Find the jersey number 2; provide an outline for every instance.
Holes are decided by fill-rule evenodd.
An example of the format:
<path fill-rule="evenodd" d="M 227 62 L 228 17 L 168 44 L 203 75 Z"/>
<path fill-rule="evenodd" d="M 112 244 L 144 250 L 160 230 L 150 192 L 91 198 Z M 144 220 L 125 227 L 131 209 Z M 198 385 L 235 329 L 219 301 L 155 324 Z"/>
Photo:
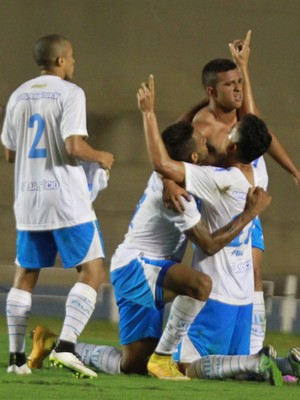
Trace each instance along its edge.
<path fill-rule="evenodd" d="M 39 114 L 33 114 L 30 118 L 28 124 L 29 128 L 34 128 L 35 122 L 36 124 L 36 132 L 28 157 L 31 158 L 46 158 L 47 156 L 47 152 L 46 148 L 37 148 L 38 145 L 42 135 L 44 131 L 44 121 L 41 115 Z"/>

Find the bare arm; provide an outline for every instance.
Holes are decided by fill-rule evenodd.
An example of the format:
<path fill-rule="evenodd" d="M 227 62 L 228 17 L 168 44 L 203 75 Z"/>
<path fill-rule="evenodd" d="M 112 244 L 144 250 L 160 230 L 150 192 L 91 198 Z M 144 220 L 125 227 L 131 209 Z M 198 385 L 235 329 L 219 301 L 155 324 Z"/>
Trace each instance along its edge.
<path fill-rule="evenodd" d="M 15 161 L 16 152 L 9 149 L 5 147 L 5 157 L 6 161 L 10 163 L 14 163 Z"/>
<path fill-rule="evenodd" d="M 77 157 L 84 161 L 94 162 L 98 162 L 103 168 L 107 169 L 111 169 L 114 161 L 114 157 L 111 153 L 104 151 L 100 151 L 95 149 L 88 144 L 84 139 L 84 138 L 78 135 L 74 135 L 67 138 L 65 144 L 67 153 L 73 157 Z"/>
<path fill-rule="evenodd" d="M 207 255 L 211 256 L 220 250 L 233 240 L 251 220 L 264 211 L 268 207 L 271 202 L 271 197 L 264 189 L 257 187 L 255 188 L 250 188 L 248 192 L 245 208 L 243 212 L 236 218 L 221 228 L 212 233 L 211 234 L 205 222 L 202 220 L 192 228 L 185 232 L 186 236 L 195 244 L 203 250 Z"/>
<path fill-rule="evenodd" d="M 239 111 L 239 116 L 249 113 L 251 113 L 259 116 L 259 111 L 256 106 L 252 89 L 248 67 L 248 63 L 250 52 L 250 47 L 251 31 L 248 32 L 244 41 L 240 40 L 236 40 L 232 43 L 229 44 L 229 48 L 234 61 L 236 62 L 244 78 L 243 88 L 244 92 L 244 98 L 242 107 Z M 300 187 L 300 172 L 293 162 L 280 142 L 274 133 L 270 132 L 272 136 L 272 141 L 267 153 L 284 169 L 292 175 L 298 187 Z"/>
<path fill-rule="evenodd" d="M 288 172 L 291 173 L 298 187 L 300 188 L 300 172 L 291 159 L 277 138 L 274 133 L 270 132 L 272 136 L 272 141 L 270 146 L 268 150 L 268 154 L 284 169 Z"/>
<path fill-rule="evenodd" d="M 185 172 L 184 163 L 175 161 L 170 158 L 165 147 L 160 134 L 156 117 L 154 110 L 154 79 L 151 74 L 149 77 L 149 84 L 142 83 L 137 95 L 138 100 L 138 104 L 143 116 L 143 120 L 146 142 L 149 156 L 155 171 L 161 174 L 165 177 L 173 180 L 179 183 L 183 183 L 185 179 Z"/>
<path fill-rule="evenodd" d="M 249 73 L 248 64 L 250 53 L 250 48 L 251 32 L 250 29 L 247 33 L 245 40 L 236 40 L 232 43 L 229 44 L 229 48 L 234 61 L 237 65 L 243 77 L 243 103 L 241 108 L 238 112 L 240 117 L 248 113 L 251 113 L 259 116 L 258 110 L 256 106 L 253 93 Z"/>

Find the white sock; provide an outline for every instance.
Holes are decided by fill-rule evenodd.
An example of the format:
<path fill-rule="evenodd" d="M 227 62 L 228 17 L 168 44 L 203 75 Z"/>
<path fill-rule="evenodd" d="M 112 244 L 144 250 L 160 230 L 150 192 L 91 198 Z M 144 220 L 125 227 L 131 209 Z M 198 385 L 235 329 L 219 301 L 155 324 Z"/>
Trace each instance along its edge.
<path fill-rule="evenodd" d="M 257 355 L 244 356 L 235 356 L 213 355 L 206 356 L 191 363 L 188 367 L 186 371 L 186 375 L 192 378 L 209 379 L 217 379 L 232 378 L 240 374 L 249 372 L 253 372 L 257 373 L 259 369 L 259 365 L 260 357 L 256 354 Z"/>
<path fill-rule="evenodd" d="M 155 350 L 156 353 L 165 354 L 171 355 L 184 336 L 187 332 L 191 324 L 202 309 L 205 304 L 205 302 L 197 300 L 187 296 L 178 295 L 173 302 L 171 306 L 169 317 L 165 328 L 160 340 Z"/>
<path fill-rule="evenodd" d="M 254 354 L 258 352 L 263 346 L 266 330 L 266 323 L 265 304 L 262 290 L 261 292 L 255 291 L 253 299 L 253 306 L 252 321 L 250 341 L 250 354 Z"/>
<path fill-rule="evenodd" d="M 75 350 L 79 355 L 83 363 L 88 366 L 94 367 L 97 371 L 106 373 L 111 374 L 121 374 L 120 366 L 122 355 L 122 351 L 112 346 L 96 345 L 89 344 L 83 343 L 79 343 L 75 345 Z"/>
<path fill-rule="evenodd" d="M 86 284 L 82 283 L 76 283 L 73 287 L 69 293 L 66 303 L 66 313 L 62 330 L 60 337 L 60 340 L 68 341 L 74 343 L 76 343 L 78 337 L 81 333 L 85 327 L 91 316 L 94 310 L 97 296 L 97 292 L 90 286 Z"/>
<path fill-rule="evenodd" d="M 11 288 L 8 294 L 6 302 L 6 313 L 8 329 L 9 339 L 9 351 L 13 353 L 18 352 L 22 353 L 25 352 L 25 337 L 28 319 L 31 308 L 32 301 L 32 297 L 31 293 L 20 289 L 15 288 Z"/>

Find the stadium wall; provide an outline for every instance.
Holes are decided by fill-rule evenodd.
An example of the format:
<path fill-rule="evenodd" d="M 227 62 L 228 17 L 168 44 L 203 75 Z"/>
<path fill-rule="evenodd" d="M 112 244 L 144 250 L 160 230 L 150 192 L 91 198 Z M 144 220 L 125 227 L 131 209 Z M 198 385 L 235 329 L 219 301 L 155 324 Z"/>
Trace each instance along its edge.
<path fill-rule="evenodd" d="M 151 169 L 144 142 L 141 116 L 136 105 L 136 92 L 141 82 L 147 79 L 149 73 L 153 73 L 156 79 L 157 107 L 161 129 L 172 122 L 183 112 L 204 96 L 200 82 L 201 70 L 204 64 L 213 58 L 229 56 L 228 43 L 237 37 L 244 37 L 248 29 L 252 29 L 250 68 L 254 93 L 262 115 L 270 127 L 277 135 L 298 166 L 300 153 L 299 116 L 300 93 L 299 89 L 300 51 L 296 41 L 300 34 L 300 2 L 293 0 L 253 0 L 249 1 L 197 0 L 51 0 L 12 0 L 0 2 L 1 27 L 0 44 L 1 48 L 0 69 L 0 105 L 4 108 L 10 94 L 20 83 L 38 74 L 32 59 L 32 46 L 38 37 L 55 32 L 60 33 L 70 38 L 74 45 L 76 62 L 75 81 L 85 90 L 87 97 L 88 125 L 92 144 L 115 153 L 116 162 L 111 174 L 109 186 L 94 203 L 100 222 L 105 241 L 107 257 L 106 264 L 107 270 L 110 257 L 118 244 L 122 240 L 136 204 L 142 194 Z M 289 175 L 267 156 L 270 179 L 270 191 L 273 197 L 272 205 L 262 217 L 265 234 L 266 250 L 263 262 L 264 278 L 275 282 L 275 295 L 283 295 L 285 275 L 290 274 L 300 277 L 299 261 L 300 257 L 299 235 L 300 229 L 299 190 Z M 15 254 L 15 226 L 12 207 L 13 195 L 13 166 L 5 164 L 3 152 L 0 152 L 0 265 L 13 265 Z M 185 261 L 190 263 L 190 249 Z M 296 297 L 300 297 L 299 288 Z"/>

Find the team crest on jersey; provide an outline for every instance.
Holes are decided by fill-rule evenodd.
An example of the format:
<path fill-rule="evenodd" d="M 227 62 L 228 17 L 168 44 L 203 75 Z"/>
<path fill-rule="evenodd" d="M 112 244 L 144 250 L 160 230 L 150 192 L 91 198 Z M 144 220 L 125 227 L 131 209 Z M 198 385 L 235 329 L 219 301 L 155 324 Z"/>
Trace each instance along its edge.
<path fill-rule="evenodd" d="M 222 188 L 218 188 L 219 192 L 222 194 L 226 194 L 229 190 L 231 187 L 231 185 L 227 185 L 229 186 L 225 186 Z"/>

